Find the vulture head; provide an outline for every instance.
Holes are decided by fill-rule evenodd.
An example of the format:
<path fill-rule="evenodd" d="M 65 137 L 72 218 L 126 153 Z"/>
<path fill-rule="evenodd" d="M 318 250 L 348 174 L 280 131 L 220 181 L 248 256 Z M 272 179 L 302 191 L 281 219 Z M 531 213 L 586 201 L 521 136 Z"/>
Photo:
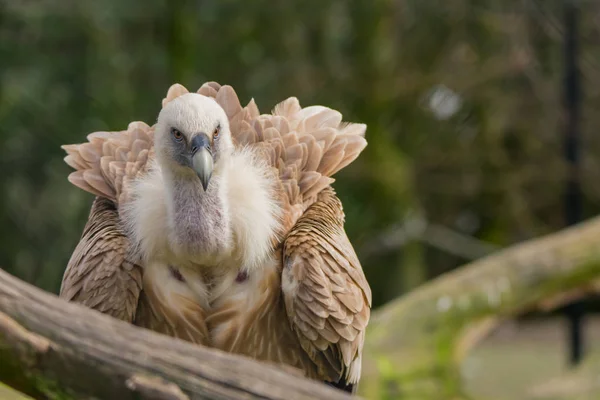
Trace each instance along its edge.
<path fill-rule="evenodd" d="M 209 184 L 213 175 L 219 173 L 222 162 L 226 161 L 233 148 L 228 119 L 223 109 L 214 99 L 195 93 L 189 93 L 178 97 L 166 104 L 159 114 L 155 132 L 155 148 L 158 160 L 162 169 L 168 171 L 172 177 L 199 181 L 205 191 L 209 190 Z"/>
<path fill-rule="evenodd" d="M 154 135 L 156 159 L 160 167 L 165 183 L 169 224 L 171 228 L 170 241 L 179 254 L 197 255 L 204 254 L 209 257 L 227 252 L 231 245 L 230 216 L 228 205 L 227 192 L 224 188 L 227 180 L 227 164 L 230 159 L 234 149 L 227 115 L 221 106 L 213 99 L 196 93 L 189 93 L 180 96 L 165 104 L 158 117 Z"/>

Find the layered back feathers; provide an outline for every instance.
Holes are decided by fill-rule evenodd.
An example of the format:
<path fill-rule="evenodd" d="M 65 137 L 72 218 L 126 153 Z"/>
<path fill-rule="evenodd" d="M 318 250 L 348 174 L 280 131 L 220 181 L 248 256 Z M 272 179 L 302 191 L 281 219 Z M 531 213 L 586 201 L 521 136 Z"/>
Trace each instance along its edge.
<path fill-rule="evenodd" d="M 95 132 L 87 135 L 88 143 L 61 146 L 68 153 L 64 161 L 75 170 L 68 177 L 69 181 L 78 187 L 95 195 L 107 198 L 119 205 L 126 203 L 128 199 L 130 183 L 141 173 L 145 173 L 149 164 L 148 161 L 154 157 L 154 129 L 143 122 L 131 122 L 126 130 L 114 132 Z"/>
<path fill-rule="evenodd" d="M 237 148 L 247 146 L 261 151 L 279 177 L 280 199 L 286 214 L 283 230 L 287 232 L 310 205 L 316 200 L 318 193 L 335 181 L 331 176 L 355 160 L 367 144 L 364 135 L 366 128 L 365 124 L 354 124 L 343 122 L 341 112 L 322 106 L 301 107 L 297 98 L 291 97 L 276 106 L 271 114 L 261 114 L 253 99 L 243 108 L 232 86 L 222 86 L 215 82 L 207 82 L 196 92 L 214 98 L 227 114 L 234 143 Z M 130 183 L 139 175 L 146 172 L 150 160 L 154 157 L 153 128 L 142 122 L 132 122 L 126 131 L 112 132 L 96 132 L 87 136 L 88 143 L 62 146 L 67 153 L 65 161 L 76 170 L 69 177 L 70 182 L 88 192 L 113 200 L 120 206 L 128 201 Z M 169 89 L 163 105 L 188 91 L 183 85 L 174 84 Z"/>

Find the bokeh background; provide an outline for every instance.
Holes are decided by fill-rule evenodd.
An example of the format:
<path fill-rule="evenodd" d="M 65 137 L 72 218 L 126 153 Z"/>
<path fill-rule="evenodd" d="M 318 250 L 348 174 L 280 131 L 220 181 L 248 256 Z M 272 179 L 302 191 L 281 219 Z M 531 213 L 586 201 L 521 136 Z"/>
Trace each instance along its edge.
<path fill-rule="evenodd" d="M 562 82 L 564 70 L 562 0 L 416 0 L 292 1 L 80 0 L 0 0 L 0 267 L 45 290 L 57 292 L 67 262 L 86 221 L 92 197 L 69 184 L 60 144 L 80 142 L 91 131 L 124 129 L 132 119 L 154 123 L 167 88 L 176 81 L 193 90 L 209 79 L 234 86 L 244 104 L 254 97 L 262 113 L 289 96 L 298 96 L 302 105 L 323 104 L 340 110 L 347 120 L 367 123 L 368 147 L 358 160 L 339 174 L 334 185 L 344 203 L 348 231 L 372 287 L 375 308 L 433 278 L 494 250 L 564 228 L 565 168 L 562 121 Z M 505 368 L 508 383 L 497 389 L 511 398 L 545 377 L 514 374 L 518 364 L 530 373 L 556 375 L 566 369 L 565 333 L 560 317 L 546 316 L 505 329 L 505 334 L 484 346 L 475 362 L 475 380 L 491 392 L 503 373 L 492 368 Z M 581 1 L 580 64 L 584 89 L 582 96 L 582 181 L 584 218 L 600 213 L 600 38 L 600 1 Z M 591 322 L 588 336 L 600 338 Z"/>

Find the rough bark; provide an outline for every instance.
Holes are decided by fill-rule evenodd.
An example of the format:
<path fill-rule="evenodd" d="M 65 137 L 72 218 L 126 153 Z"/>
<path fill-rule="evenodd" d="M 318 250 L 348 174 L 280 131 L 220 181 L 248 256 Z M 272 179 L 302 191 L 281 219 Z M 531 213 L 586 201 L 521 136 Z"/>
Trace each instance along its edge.
<path fill-rule="evenodd" d="M 373 315 L 368 332 L 364 353 L 365 361 L 361 383 L 361 392 L 366 398 L 451 399 L 467 397 L 461 386 L 460 363 L 465 354 L 501 320 L 535 309 L 550 309 L 597 288 L 600 275 L 600 219 L 596 218 L 575 227 L 512 247 L 481 259 L 431 281 L 412 292 L 384 306 Z"/>
<path fill-rule="evenodd" d="M 246 358 L 194 345 L 127 324 L 76 304 L 68 303 L 15 278 L 0 270 L 0 380 L 17 389 L 36 398 L 156 399 L 172 400 L 191 399 L 350 399 L 345 393 L 285 371 L 279 367 L 262 363 Z"/>

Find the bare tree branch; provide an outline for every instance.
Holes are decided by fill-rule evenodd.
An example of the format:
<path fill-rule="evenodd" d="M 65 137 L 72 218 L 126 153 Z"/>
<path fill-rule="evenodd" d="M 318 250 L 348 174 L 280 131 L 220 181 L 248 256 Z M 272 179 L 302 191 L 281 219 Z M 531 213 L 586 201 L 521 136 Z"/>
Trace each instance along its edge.
<path fill-rule="evenodd" d="M 25 393 L 37 398 L 163 399 L 167 400 L 201 399 L 350 399 L 348 395 L 325 385 L 287 372 L 280 367 L 257 362 L 251 359 L 195 345 L 136 327 L 75 304 L 67 302 L 17 279 L 0 270 L 0 380 Z"/>
<path fill-rule="evenodd" d="M 366 244 L 359 253 L 363 257 L 368 257 L 397 249 L 412 240 L 419 240 L 441 250 L 468 260 L 474 260 L 490 254 L 495 251 L 499 250 L 499 248 L 491 244 L 453 230 L 442 225 L 431 223 L 419 216 L 413 216 L 408 218 L 401 224 L 396 224 Z"/>

